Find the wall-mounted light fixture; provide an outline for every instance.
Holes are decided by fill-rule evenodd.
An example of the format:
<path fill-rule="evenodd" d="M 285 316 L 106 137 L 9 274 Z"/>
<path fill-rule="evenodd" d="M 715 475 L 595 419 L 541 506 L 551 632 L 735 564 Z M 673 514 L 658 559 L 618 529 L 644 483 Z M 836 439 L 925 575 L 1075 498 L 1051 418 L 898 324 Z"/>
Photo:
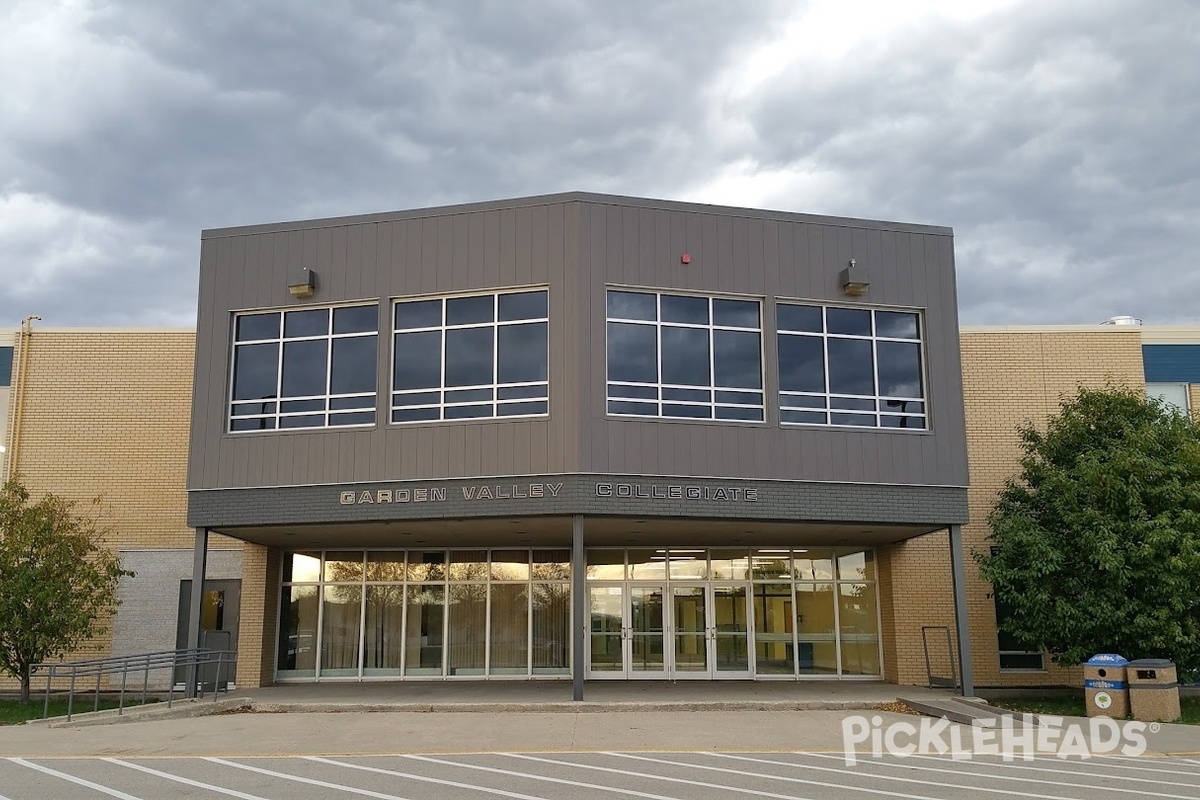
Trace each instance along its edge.
<path fill-rule="evenodd" d="M 840 272 L 840 282 L 844 293 L 849 296 L 856 297 L 864 295 L 868 290 L 870 285 L 869 276 L 865 268 L 857 265 L 855 259 L 850 259 L 848 266 Z"/>
<path fill-rule="evenodd" d="M 311 297 L 315 291 L 315 272 L 307 268 L 301 268 L 293 273 L 289 279 L 288 286 L 289 293 L 294 297 L 299 299 Z"/>

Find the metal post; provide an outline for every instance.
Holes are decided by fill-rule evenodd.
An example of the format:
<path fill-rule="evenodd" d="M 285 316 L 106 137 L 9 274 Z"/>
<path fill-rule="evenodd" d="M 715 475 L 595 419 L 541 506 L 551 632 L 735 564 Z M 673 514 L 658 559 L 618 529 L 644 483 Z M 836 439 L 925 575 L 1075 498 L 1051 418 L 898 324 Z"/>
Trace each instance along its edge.
<path fill-rule="evenodd" d="M 582 701 L 584 696 L 585 647 L 586 626 L 585 607 L 585 556 L 583 534 L 583 516 L 578 514 L 572 516 L 572 554 L 571 565 L 572 587 L 572 655 L 573 701 Z"/>
<path fill-rule="evenodd" d="M 972 669 L 970 637 L 966 595 L 961 525 L 950 525 L 949 534 L 957 641 L 961 680 L 962 696 L 974 696 L 974 689 Z"/>
<path fill-rule="evenodd" d="M 200 630 L 207 551 L 208 528 L 200 527 L 195 530 L 194 558 L 189 611 L 187 647 L 194 652 L 200 647 Z M 186 682 L 184 696 L 188 698 L 195 698 L 198 673 L 197 659 L 193 658 L 188 663 L 186 671 Z M 173 673 L 170 680 L 174 683 L 175 678 Z"/>

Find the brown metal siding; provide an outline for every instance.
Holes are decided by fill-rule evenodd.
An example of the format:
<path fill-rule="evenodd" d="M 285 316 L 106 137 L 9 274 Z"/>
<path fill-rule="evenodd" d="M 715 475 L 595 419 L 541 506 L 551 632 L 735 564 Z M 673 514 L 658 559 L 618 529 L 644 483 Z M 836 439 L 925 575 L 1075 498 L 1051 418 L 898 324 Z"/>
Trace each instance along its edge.
<path fill-rule="evenodd" d="M 577 206 L 560 203 L 295 230 L 278 230 L 210 237 L 203 240 L 196 381 L 189 477 L 189 489 L 317 484 L 414 478 L 449 478 L 496 474 L 557 474 L 576 468 L 579 436 L 573 389 L 579 381 L 570 327 L 577 318 L 578 279 L 575 275 Z M 452 423 L 440 425 L 388 426 L 390 373 L 390 297 L 491 289 L 527 285 L 550 285 L 550 352 L 551 412 L 549 419 Z M 381 301 L 378 373 L 379 423 L 374 429 L 295 431 L 246 435 L 225 434 L 232 311 L 253 308 L 293 308 L 359 300 Z M 285 291 L 289 273 L 305 265 L 317 273 L 317 293 L 311 301 L 293 301 Z"/>
<path fill-rule="evenodd" d="M 592 202 L 581 205 L 581 271 L 590 278 L 580 322 L 587 330 L 580 406 L 586 416 L 580 468 L 584 472 L 941 485 L 966 485 L 966 469 L 951 238 L 947 235 L 874 229 L 835 223 L 789 222 L 716 212 L 685 212 Z M 614 284 L 669 290 L 740 294 L 764 298 L 764 368 L 768 390 L 766 424 L 611 419 L 605 415 L 605 287 Z M 924 308 L 932 432 L 921 434 L 868 430 L 779 428 L 776 373 L 773 300 L 794 298 L 846 303 L 838 284 L 838 274 L 852 256 L 871 271 L 870 304 Z M 679 263 L 682 252 L 693 256 L 690 266 Z"/>
<path fill-rule="evenodd" d="M 189 488 L 266 487 L 375 481 L 579 472 L 945 485 L 967 484 L 952 242 L 947 229 L 580 195 L 210 232 L 202 240 L 200 300 Z M 550 286 L 550 418 L 539 420 L 461 422 L 390 427 L 390 297 L 540 285 Z M 763 298 L 766 424 L 609 420 L 605 414 L 605 287 L 614 284 L 669 290 L 740 294 Z M 924 308 L 932 434 L 778 427 L 773 298 L 843 301 L 837 274 L 853 256 L 871 273 L 870 303 Z M 298 431 L 247 435 L 225 434 L 232 310 L 317 305 L 359 300 L 380 300 L 378 425 L 374 429 Z M 285 292 L 288 275 L 302 265 L 317 271 L 318 291 L 311 301 L 294 301 Z M 692 253 L 692 265 L 678 263 L 683 252 Z"/>

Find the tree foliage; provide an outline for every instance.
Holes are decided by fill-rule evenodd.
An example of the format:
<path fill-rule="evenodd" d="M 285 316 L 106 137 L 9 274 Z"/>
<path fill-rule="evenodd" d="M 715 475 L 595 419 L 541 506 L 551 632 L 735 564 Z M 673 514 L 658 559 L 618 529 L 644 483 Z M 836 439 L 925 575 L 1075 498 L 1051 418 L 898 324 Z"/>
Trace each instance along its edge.
<path fill-rule="evenodd" d="M 0 490 L 0 670 L 21 678 L 22 700 L 28 701 L 32 665 L 62 656 L 89 638 L 108 632 L 97 620 L 110 614 L 117 605 L 116 589 L 121 577 L 134 575 L 122 569 L 118 556 L 102 544 L 103 533 L 95 519 L 75 514 L 74 504 L 51 494 L 31 503 L 29 492 L 17 479 L 9 479 Z"/>
<path fill-rule="evenodd" d="M 1031 650 L 1047 650 L 1058 664 L 1076 664 L 1099 652 L 1117 652 L 1129 658 L 1170 658 L 1185 672 L 1200 667 L 1200 424 L 1131 389 L 1110 386 L 1102 390 L 1080 388 L 1075 397 L 1063 400 L 1044 432 L 1029 424 L 1019 429 L 1023 452 L 1020 474 L 1007 482 L 990 516 L 992 553 L 976 554 L 983 575 L 1012 612 L 1001 628 Z"/>

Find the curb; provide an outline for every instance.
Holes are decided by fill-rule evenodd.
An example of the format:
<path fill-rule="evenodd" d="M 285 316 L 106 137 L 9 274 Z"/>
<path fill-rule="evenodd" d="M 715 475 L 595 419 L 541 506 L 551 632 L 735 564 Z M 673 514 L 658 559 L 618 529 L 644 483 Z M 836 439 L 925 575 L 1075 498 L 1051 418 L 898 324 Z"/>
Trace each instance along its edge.
<path fill-rule="evenodd" d="M 290 703 L 256 702 L 250 697 L 217 700 L 176 700 L 169 709 L 162 703 L 128 707 L 121 713 L 114 709 L 76 713 L 69 721 L 65 716 L 26 721 L 26 725 L 41 725 L 52 728 L 69 728 L 191 718 L 230 713 L 579 713 L 668 713 L 716 711 L 763 711 L 776 712 L 876 710 L 879 701 L 698 701 L 691 702 L 561 701 L 541 703 L 477 702 L 338 703 L 334 702 Z"/>

